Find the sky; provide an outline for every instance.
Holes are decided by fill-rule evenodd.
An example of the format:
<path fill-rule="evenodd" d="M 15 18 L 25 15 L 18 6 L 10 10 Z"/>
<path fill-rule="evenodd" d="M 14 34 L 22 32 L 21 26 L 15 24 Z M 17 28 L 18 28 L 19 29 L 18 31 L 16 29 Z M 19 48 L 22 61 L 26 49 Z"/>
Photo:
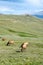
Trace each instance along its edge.
<path fill-rule="evenodd" d="M 0 14 L 18 14 L 16 15 L 21 14 L 35 14 L 36 12 L 43 11 L 43 0 L 0 0 Z"/>

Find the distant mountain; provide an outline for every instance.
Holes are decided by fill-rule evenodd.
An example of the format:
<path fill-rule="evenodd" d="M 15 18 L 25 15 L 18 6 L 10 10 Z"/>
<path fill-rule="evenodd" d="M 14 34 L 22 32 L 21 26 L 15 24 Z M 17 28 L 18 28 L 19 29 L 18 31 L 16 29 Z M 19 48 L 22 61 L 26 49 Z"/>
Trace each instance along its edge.
<path fill-rule="evenodd" d="M 43 11 L 39 11 L 41 12 L 37 12 L 36 14 L 33 15 L 39 18 L 43 18 Z"/>

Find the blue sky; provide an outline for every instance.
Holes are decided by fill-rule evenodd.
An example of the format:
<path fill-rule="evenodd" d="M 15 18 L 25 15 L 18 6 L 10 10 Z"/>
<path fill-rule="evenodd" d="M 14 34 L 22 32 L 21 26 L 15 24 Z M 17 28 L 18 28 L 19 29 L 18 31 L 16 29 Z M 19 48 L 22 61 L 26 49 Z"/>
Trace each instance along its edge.
<path fill-rule="evenodd" d="M 3 14 L 33 14 L 40 11 L 43 11 L 43 0 L 0 0 L 0 13 Z"/>

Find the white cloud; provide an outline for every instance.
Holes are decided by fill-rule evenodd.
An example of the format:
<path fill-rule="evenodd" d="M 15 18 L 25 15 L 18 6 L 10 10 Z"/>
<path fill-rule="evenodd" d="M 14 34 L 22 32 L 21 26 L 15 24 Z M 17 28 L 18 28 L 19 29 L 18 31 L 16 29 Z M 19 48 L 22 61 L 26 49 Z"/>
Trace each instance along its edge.
<path fill-rule="evenodd" d="M 43 11 L 43 0 L 25 0 L 25 2 L 28 8 L 30 14 L 31 14 L 35 13 L 39 11 Z"/>
<path fill-rule="evenodd" d="M 11 8 L 3 6 L 0 6 L 0 13 L 3 14 L 14 14 L 15 10 Z"/>
<path fill-rule="evenodd" d="M 11 13 L 14 14 L 12 13 L 16 14 L 20 14 L 27 13 L 32 14 L 36 12 L 41 11 L 43 10 L 43 0 L 23 0 L 23 2 L 19 3 L 21 2 L 16 2 L 4 1 L 0 1 L 0 12 L 7 13 Z"/>
<path fill-rule="evenodd" d="M 0 11 L 14 11 L 14 10 L 4 6 L 1 6 L 0 9 Z"/>
<path fill-rule="evenodd" d="M 26 0 L 26 2 L 31 4 L 32 5 L 38 6 L 42 4 L 41 3 L 40 0 Z"/>

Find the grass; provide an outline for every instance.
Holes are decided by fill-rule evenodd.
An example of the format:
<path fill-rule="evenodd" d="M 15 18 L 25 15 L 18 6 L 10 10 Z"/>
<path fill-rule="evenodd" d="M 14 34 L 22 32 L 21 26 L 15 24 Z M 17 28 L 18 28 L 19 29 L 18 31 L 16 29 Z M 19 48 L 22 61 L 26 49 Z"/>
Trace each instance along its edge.
<path fill-rule="evenodd" d="M 0 15 L 0 65 L 43 65 L 43 20 L 38 19 L 29 15 L 30 16 L 24 15 L 25 16 L 21 15 L 14 15 L 16 16 L 12 15 Z M 30 43 L 26 50 L 23 52 L 18 52 L 16 51 L 20 51 L 20 45 L 24 42 L 25 42 L 28 41 Z M 6 46 L 6 45 L 8 41 L 8 40 L 12 39 L 14 40 L 14 44 L 10 46 Z M 7 39 L 4 41 L 2 41 L 3 36 L 4 37 Z"/>

